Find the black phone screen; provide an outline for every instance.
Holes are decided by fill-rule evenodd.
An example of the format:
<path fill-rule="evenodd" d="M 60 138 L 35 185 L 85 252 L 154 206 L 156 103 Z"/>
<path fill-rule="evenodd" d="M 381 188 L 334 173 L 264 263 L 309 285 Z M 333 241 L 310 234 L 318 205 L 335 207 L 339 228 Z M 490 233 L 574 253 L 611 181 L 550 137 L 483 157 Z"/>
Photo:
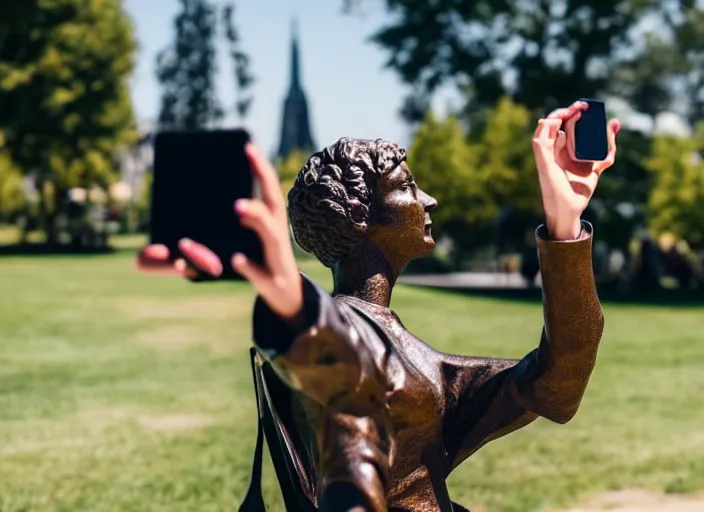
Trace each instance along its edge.
<path fill-rule="evenodd" d="M 262 259 L 262 248 L 256 234 L 240 225 L 233 207 L 235 200 L 242 198 L 251 198 L 254 190 L 254 183 L 248 159 L 244 151 L 250 137 L 245 130 L 218 130 L 191 132 L 162 132 L 156 135 L 154 146 L 154 171 L 151 210 L 151 242 L 166 245 L 174 257 L 180 256 L 177 243 L 182 238 L 187 237 L 208 247 L 220 257 L 223 265 L 223 278 L 238 278 L 230 262 L 233 253 L 240 252 L 259 264 Z"/>
<path fill-rule="evenodd" d="M 608 152 L 607 125 L 605 106 L 604 101 L 589 99 L 580 99 L 589 105 L 588 109 L 582 112 L 581 117 L 575 124 L 574 131 L 574 142 L 575 156 L 578 160 L 593 161 L 601 161 L 607 158 Z"/>

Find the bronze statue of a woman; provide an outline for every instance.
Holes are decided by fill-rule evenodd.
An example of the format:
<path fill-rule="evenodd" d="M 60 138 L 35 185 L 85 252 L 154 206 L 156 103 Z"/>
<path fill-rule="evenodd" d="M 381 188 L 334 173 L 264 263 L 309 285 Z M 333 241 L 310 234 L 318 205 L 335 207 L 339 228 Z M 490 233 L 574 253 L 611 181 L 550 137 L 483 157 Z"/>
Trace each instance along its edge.
<path fill-rule="evenodd" d="M 253 318 L 255 373 L 261 417 L 257 456 L 261 459 L 261 431 L 266 435 L 288 510 L 444 512 L 468 510 L 451 501 L 445 481 L 450 472 L 485 444 L 542 417 L 563 424 L 575 415 L 593 369 L 603 328 L 603 318 L 594 283 L 591 260 L 592 226 L 580 220 L 602 172 L 614 163 L 618 121 L 609 122 L 609 157 L 601 163 L 578 162 L 570 159 L 564 127 L 576 121 L 587 105 L 579 102 L 539 120 L 533 144 L 547 222 L 536 231 L 543 287 L 544 328 L 537 348 L 520 360 L 449 355 L 437 351 L 410 333 L 390 307 L 393 286 L 407 262 L 432 252 L 431 214 L 438 203 L 418 187 L 406 163 L 406 152 L 391 142 L 343 139 L 309 158 L 288 196 L 288 216 L 296 242 L 333 271 L 334 289 L 330 295 L 299 273 L 290 242 L 286 206 L 275 171 L 250 147 L 252 165 L 262 184 L 262 199 L 240 201 L 234 206 L 243 224 L 258 232 L 265 250 L 264 266 L 257 267 L 240 254 L 233 257 L 234 269 L 251 282 L 258 293 Z M 184 241 L 180 248 L 195 265 L 206 271 L 215 256 L 196 242 Z M 259 462 L 255 460 L 255 476 L 242 510 L 263 510 L 258 484 Z"/>

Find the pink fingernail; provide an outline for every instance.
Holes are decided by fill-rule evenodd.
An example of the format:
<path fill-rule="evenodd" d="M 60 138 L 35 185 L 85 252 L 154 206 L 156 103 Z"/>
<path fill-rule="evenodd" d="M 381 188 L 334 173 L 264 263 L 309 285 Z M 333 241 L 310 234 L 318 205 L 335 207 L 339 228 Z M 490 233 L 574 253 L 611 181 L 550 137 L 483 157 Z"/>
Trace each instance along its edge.
<path fill-rule="evenodd" d="M 234 205 L 235 211 L 240 214 L 244 213 L 246 210 L 246 200 L 237 200 Z"/>

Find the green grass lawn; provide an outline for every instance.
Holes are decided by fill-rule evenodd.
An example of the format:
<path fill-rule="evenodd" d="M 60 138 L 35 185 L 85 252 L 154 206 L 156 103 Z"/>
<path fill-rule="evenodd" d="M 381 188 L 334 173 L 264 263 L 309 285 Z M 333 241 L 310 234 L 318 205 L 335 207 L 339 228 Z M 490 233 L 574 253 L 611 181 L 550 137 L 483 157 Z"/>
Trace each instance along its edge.
<path fill-rule="evenodd" d="M 192 284 L 175 278 L 140 275 L 135 271 L 130 251 L 107 256 L 0 259 L 0 508 L 1 512 L 38 511 L 233 511 L 248 482 L 255 432 L 255 410 L 248 356 L 252 292 L 245 283 Z M 589 493 L 618 488 L 643 488 L 673 492 L 704 491 L 704 313 L 700 310 L 635 307 L 605 305 L 606 331 L 596 371 L 582 408 L 574 421 L 562 427 L 542 420 L 484 448 L 449 479 L 453 497 L 462 503 L 482 505 L 490 511 L 528 511 L 571 503 Z M 392 304 L 411 330 L 440 349 L 458 353 L 521 357 L 537 344 L 542 318 L 539 304 L 471 298 L 400 286 Z M 272 511 L 282 510 L 271 467 L 266 468 L 266 494 Z M 325 271 L 308 260 L 301 266 L 321 283 L 330 285 Z"/>

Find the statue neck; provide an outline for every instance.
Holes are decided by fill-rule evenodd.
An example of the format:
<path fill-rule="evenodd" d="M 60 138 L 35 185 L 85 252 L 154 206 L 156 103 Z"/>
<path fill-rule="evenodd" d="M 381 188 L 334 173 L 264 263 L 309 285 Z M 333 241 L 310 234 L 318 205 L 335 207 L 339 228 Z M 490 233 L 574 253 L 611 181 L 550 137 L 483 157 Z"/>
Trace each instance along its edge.
<path fill-rule="evenodd" d="M 333 295 L 343 295 L 355 297 L 383 307 L 389 307 L 393 288 L 404 265 L 400 264 L 395 266 L 385 257 L 380 250 L 370 243 L 365 245 L 353 258 L 335 264 L 332 269 L 334 285 Z"/>

